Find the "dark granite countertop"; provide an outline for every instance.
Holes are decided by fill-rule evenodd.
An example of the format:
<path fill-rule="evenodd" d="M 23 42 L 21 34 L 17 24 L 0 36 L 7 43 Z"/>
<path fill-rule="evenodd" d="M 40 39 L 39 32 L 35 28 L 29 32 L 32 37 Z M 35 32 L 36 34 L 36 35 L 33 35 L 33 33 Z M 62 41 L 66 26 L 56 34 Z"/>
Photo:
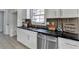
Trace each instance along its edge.
<path fill-rule="evenodd" d="M 79 41 L 78 35 L 77 34 L 73 34 L 65 32 L 61 32 L 57 31 L 51 32 L 46 29 L 42 29 L 34 28 L 29 28 L 21 27 L 17 27 L 19 28 L 32 31 L 40 33 L 47 35 L 53 36 L 56 37 L 60 37 L 69 39 Z"/>
<path fill-rule="evenodd" d="M 79 41 L 79 39 L 78 34 L 69 33 L 67 32 L 63 32 L 61 37 L 73 40 Z"/>
<path fill-rule="evenodd" d="M 54 32 L 49 31 L 46 29 L 42 29 L 34 28 L 30 28 L 18 27 L 19 28 L 32 31 L 40 33 L 47 35 L 54 36 L 56 37 L 61 36 L 62 32 L 58 32 L 54 31 Z"/>

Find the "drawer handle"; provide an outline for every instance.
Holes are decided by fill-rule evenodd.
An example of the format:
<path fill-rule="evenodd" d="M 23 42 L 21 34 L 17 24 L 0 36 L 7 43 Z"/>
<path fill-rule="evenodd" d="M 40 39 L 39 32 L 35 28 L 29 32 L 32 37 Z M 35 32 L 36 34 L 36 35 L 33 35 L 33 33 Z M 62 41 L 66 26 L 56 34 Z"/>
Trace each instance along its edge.
<path fill-rule="evenodd" d="M 68 43 L 65 43 L 65 44 L 77 47 L 79 47 L 79 46 Z"/>

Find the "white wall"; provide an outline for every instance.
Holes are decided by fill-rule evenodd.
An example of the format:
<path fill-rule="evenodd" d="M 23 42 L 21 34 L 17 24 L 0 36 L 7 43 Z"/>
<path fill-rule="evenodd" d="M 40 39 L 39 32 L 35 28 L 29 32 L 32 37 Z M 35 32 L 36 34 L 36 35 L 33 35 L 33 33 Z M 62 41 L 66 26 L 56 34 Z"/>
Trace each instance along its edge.
<path fill-rule="evenodd" d="M 13 36 L 17 35 L 17 13 L 13 13 Z"/>
<path fill-rule="evenodd" d="M 5 9 L 0 9 L 0 11 L 5 11 Z"/>
<path fill-rule="evenodd" d="M 0 32 L 3 32 L 3 26 L 4 16 L 4 12 L 0 11 Z"/>
<path fill-rule="evenodd" d="M 23 19 L 26 19 L 26 9 L 17 9 L 19 10 L 13 9 L 3 9 L 5 10 L 0 10 L 0 11 L 4 11 L 4 26 L 3 24 L 4 30 L 4 34 L 12 36 L 15 35 L 16 30 L 15 32 L 16 29 L 15 28 L 16 24 L 15 26 L 16 20 L 16 16 L 17 18 L 17 26 L 22 26 L 22 23 Z M 14 15 L 16 15 L 15 12 L 17 12 L 17 16 Z M 2 16 L 1 15 L 1 17 L 2 17 Z M 13 22 L 14 22 L 14 23 L 13 24 Z M 1 23 L 0 22 L 0 24 L 1 24 Z"/>
<path fill-rule="evenodd" d="M 17 26 L 22 26 L 22 23 L 23 19 L 26 19 L 26 10 L 24 9 L 18 9 L 17 12 L 17 16 L 18 14 L 17 19 Z"/>
<path fill-rule="evenodd" d="M 4 10 L 4 34 L 12 36 L 16 35 L 16 24 L 17 26 L 22 26 L 22 20 L 26 18 L 26 12 L 25 9 L 19 9 L 19 10 L 15 10 L 15 9 L 6 9 L 6 10 Z M 17 15 L 16 15 L 16 12 L 17 12 Z M 17 16 L 17 15 L 19 15 Z M 1 10 L 2 11 L 2 10 Z"/>
<path fill-rule="evenodd" d="M 4 34 L 9 35 L 9 13 L 7 9 L 4 11 Z"/>
<path fill-rule="evenodd" d="M 16 33 L 17 23 L 17 12 L 11 12 L 13 13 L 10 12 L 9 14 L 10 16 L 9 20 L 10 18 L 9 23 L 9 30 L 10 28 L 9 34 L 11 37 L 16 35 L 17 31 Z"/>
<path fill-rule="evenodd" d="M 26 9 L 26 19 L 31 19 L 31 10 L 30 9 Z"/>

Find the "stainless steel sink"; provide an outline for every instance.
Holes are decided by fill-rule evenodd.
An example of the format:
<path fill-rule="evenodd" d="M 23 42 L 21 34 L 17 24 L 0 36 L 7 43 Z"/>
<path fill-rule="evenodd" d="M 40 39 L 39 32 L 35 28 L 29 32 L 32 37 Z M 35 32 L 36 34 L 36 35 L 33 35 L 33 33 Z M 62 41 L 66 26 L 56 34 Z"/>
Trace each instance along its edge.
<path fill-rule="evenodd" d="M 37 28 L 29 28 L 27 29 L 33 30 L 37 30 Z"/>
<path fill-rule="evenodd" d="M 48 32 L 48 30 L 36 28 L 29 28 L 27 29 L 39 32 L 46 32 L 44 33 Z"/>

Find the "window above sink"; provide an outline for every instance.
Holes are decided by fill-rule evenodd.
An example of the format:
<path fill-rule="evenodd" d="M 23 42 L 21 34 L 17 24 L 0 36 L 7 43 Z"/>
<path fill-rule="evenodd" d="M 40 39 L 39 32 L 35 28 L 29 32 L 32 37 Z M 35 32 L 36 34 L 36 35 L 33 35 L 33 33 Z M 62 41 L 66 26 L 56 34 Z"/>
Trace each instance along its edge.
<path fill-rule="evenodd" d="M 32 23 L 34 24 L 38 24 L 36 25 L 41 24 L 45 24 L 45 19 L 44 14 L 45 16 L 45 10 L 43 9 L 32 9 Z"/>

